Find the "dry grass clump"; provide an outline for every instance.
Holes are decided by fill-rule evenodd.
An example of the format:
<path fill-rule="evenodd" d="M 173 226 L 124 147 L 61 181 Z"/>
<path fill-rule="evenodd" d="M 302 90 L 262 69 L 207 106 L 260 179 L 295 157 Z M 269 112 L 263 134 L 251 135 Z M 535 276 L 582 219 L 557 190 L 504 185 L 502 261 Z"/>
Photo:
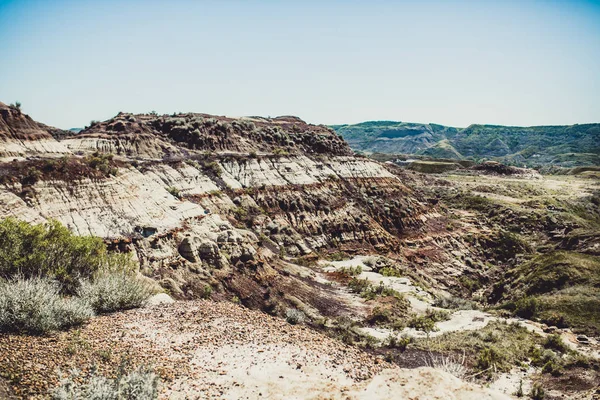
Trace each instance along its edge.
<path fill-rule="evenodd" d="M 129 373 L 125 373 L 122 367 L 115 379 L 109 379 L 94 372 L 81 384 L 78 371 L 73 371 L 71 375 L 62 380 L 60 384 L 51 394 L 52 400 L 150 400 L 158 398 L 158 393 L 159 377 L 147 367 L 140 367 Z"/>
<path fill-rule="evenodd" d="M 94 315 L 94 311 L 88 302 L 78 297 L 63 297 L 60 293 L 60 283 L 46 278 L 38 278 L 28 279 L 18 278 L 20 279 L 0 280 L 0 332 L 16 332 L 23 331 L 38 334 L 82 324 Z"/>

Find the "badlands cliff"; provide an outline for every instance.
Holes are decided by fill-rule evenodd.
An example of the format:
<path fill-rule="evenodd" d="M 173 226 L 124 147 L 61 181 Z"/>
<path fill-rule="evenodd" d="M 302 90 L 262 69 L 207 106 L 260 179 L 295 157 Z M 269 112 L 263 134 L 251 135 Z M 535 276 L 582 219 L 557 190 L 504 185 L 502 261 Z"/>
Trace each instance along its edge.
<path fill-rule="evenodd" d="M 585 348 L 571 332 L 476 309 L 478 305 L 452 296 L 499 302 L 519 293 L 520 285 L 505 281 L 533 250 L 511 232 L 519 232 L 548 247 L 557 246 L 576 225 L 547 214 L 541 216 L 536 202 L 514 200 L 532 207 L 520 211 L 471 194 L 470 186 L 494 199 L 495 192 L 521 196 L 523 184 L 487 182 L 484 175 L 467 176 L 464 186 L 354 155 L 344 140 L 328 127 L 309 124 L 295 117 L 233 118 L 193 113 L 168 115 L 120 113 L 108 121 L 95 122 L 77 134 L 37 123 L 15 107 L 0 104 L 0 217 L 14 217 L 34 223 L 57 219 L 76 234 L 101 236 L 111 251 L 129 254 L 138 263 L 140 275 L 181 303 L 94 319 L 83 333 L 93 350 L 92 359 L 107 369 L 111 362 L 94 356 L 114 345 L 97 343 L 97 332 L 117 323 L 113 334 L 139 344 L 138 350 L 162 348 L 169 360 L 148 355 L 162 369 L 176 360 L 212 356 L 224 357 L 221 363 L 196 371 L 202 378 L 191 378 L 185 370 L 164 374 L 163 397 L 188 394 L 201 384 L 207 396 L 236 398 L 241 392 L 254 399 L 261 393 L 271 393 L 271 398 L 283 398 L 286 387 L 300 398 L 308 387 L 322 387 L 325 393 L 344 392 L 348 398 L 392 398 L 397 391 L 416 398 L 471 398 L 475 395 L 503 399 L 503 395 L 468 385 L 440 370 L 402 370 L 387 363 L 409 368 L 438 366 L 462 377 L 469 376 L 500 381 L 498 389 L 510 396 L 524 380 L 528 389 L 543 365 L 521 372 L 514 367 L 530 361 L 529 349 L 540 350 L 548 333 L 557 331 L 576 351 L 594 358 L 599 344 L 593 338 Z M 21 336 L 0 336 L 0 347 L 10 352 L 10 368 L 0 376 L 16 384 L 12 394 L 43 396 L 58 379 L 54 367 L 67 367 L 66 359 L 52 366 L 36 364 L 42 373 L 14 360 L 38 358 L 56 340 L 68 348 L 75 331 L 40 341 Z M 593 391 L 597 364 L 566 363 L 569 373 L 550 382 L 559 394 L 565 391 L 560 379 L 579 379 L 568 394 L 585 398 Z M 294 341 L 292 354 L 285 352 L 281 368 L 299 379 L 284 387 L 277 376 L 265 376 L 256 369 L 282 356 L 280 348 L 255 345 Z M 285 323 L 241 310 L 239 305 L 191 301 L 202 298 L 237 303 L 311 328 L 291 328 L 292 335 L 274 336 Z M 197 334 L 177 332 L 189 328 L 217 335 L 215 342 L 193 354 L 172 340 L 203 341 Z M 324 350 L 309 343 L 328 342 L 335 363 L 304 370 Z M 221 340 L 257 360 L 253 362 L 225 356 L 212 347 Z M 463 353 L 463 362 L 440 363 L 432 355 L 430 337 L 441 337 L 437 352 L 443 355 Z M 359 379 L 337 362 L 363 363 L 373 370 Z M 587 252 L 597 242 L 581 239 L 568 250 Z M 189 325 L 161 328 L 172 315 Z M 197 306 L 206 310 L 205 321 L 192 321 Z M 253 376 L 258 385 L 236 380 L 245 373 Z M 364 346 L 372 355 L 338 343 Z M 128 331 L 134 325 L 143 327 L 137 336 Z M 298 373 L 290 369 L 293 363 L 303 364 Z M 34 386 L 42 375 L 46 386 Z M 552 196 L 561 193 L 552 182 Z M 590 194 L 584 189 L 576 201 Z M 466 349 L 460 348 L 471 341 L 477 343 Z M 439 379 L 441 386 L 426 386 Z M 335 378 L 324 383 L 323 374 Z M 500 342 L 498 335 L 512 338 Z"/>

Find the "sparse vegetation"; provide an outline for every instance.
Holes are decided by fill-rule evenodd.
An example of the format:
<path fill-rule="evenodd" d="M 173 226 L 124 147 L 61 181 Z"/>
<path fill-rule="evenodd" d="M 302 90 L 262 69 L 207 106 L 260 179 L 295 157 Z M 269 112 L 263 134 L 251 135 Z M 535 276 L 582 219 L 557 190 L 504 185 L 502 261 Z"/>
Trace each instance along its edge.
<path fill-rule="evenodd" d="M 94 315 L 93 307 L 84 299 L 77 297 L 65 297 L 60 294 L 61 288 L 60 284 L 47 278 L 13 278 L 9 280 L 0 280 L 0 332 L 26 332 L 36 334 L 42 334 L 50 331 L 62 329 L 82 324 Z"/>
<path fill-rule="evenodd" d="M 133 263 L 127 254 L 109 254 L 100 238 L 75 236 L 57 221 L 51 221 L 45 224 L 34 225 L 8 218 L 0 222 L 0 331 L 23 331 L 33 333 L 42 333 L 81 324 L 98 312 L 108 312 L 140 306 L 151 294 L 149 287 L 135 277 Z"/>
<path fill-rule="evenodd" d="M 301 311 L 297 309 L 293 308 L 288 308 L 285 313 L 286 321 L 291 324 L 294 325 L 304 322 L 305 318 L 305 314 Z"/>
<path fill-rule="evenodd" d="M 545 395 L 545 391 L 539 383 L 535 383 L 532 387 L 531 392 L 530 390 L 529 397 L 533 400 L 544 400 L 546 396 Z"/>
<path fill-rule="evenodd" d="M 151 295 L 152 291 L 147 283 L 128 271 L 102 271 L 91 280 L 86 280 L 82 282 L 78 290 L 78 295 L 93 307 L 96 312 L 103 313 L 140 307 Z"/>
<path fill-rule="evenodd" d="M 541 347 L 542 338 L 517 324 L 511 324 L 498 321 L 494 321 L 478 331 L 464 331 L 450 332 L 431 338 L 427 341 L 416 341 L 414 347 L 444 354 L 448 353 L 461 354 L 465 351 L 467 359 L 474 360 L 474 369 L 483 374 L 508 371 L 515 366 L 519 366 L 524 362 L 528 362 Z"/>
<path fill-rule="evenodd" d="M 53 390 L 51 396 L 53 400 L 95 400 L 99 399 L 114 400 L 150 400 L 158 398 L 159 377 L 148 367 L 140 367 L 126 374 L 123 368 L 120 368 L 117 375 L 114 379 L 107 378 L 94 371 L 88 376 L 83 379 L 80 372 L 74 371 L 68 376 L 62 379 L 58 387 Z"/>
<path fill-rule="evenodd" d="M 360 266 L 351 266 L 349 267 L 343 267 L 337 270 L 337 272 L 343 275 L 348 277 L 352 277 L 360 275 L 362 272 L 362 267 Z"/>
<path fill-rule="evenodd" d="M 181 195 L 180 190 L 175 187 L 170 186 L 172 187 L 167 187 L 167 192 L 178 199 L 181 199 Z"/>

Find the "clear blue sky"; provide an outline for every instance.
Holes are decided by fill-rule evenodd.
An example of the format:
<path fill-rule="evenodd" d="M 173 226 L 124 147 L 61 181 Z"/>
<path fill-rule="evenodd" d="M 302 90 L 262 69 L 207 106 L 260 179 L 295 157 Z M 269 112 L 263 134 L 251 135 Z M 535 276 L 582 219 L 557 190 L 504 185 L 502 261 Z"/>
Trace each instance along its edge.
<path fill-rule="evenodd" d="M 458 126 L 480 123 L 518 125 L 563 124 L 600 122 L 600 1 L 285 1 L 59 1 L 0 1 L 0 102 L 22 101 L 24 111 L 37 120 L 63 128 L 84 126 L 92 119 L 105 120 L 120 111 L 170 113 L 176 111 L 193 111 L 224 115 L 296 115 L 310 122 L 332 124 L 381 119 L 437 123 Z"/>

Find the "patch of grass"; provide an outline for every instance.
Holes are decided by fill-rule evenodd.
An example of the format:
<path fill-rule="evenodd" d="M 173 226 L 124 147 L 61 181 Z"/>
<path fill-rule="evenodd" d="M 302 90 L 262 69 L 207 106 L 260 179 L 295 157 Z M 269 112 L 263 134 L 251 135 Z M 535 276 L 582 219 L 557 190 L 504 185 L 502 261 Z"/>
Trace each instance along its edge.
<path fill-rule="evenodd" d="M 481 372 L 491 366 L 497 371 L 504 372 L 529 360 L 532 348 L 538 348 L 542 343 L 542 338 L 538 335 L 517 324 L 510 324 L 499 321 L 491 321 L 486 327 L 476 331 L 463 331 L 449 332 L 432 338 L 428 341 L 419 340 L 414 343 L 416 348 L 442 353 L 451 353 L 460 354 L 464 352 L 469 360 L 475 360 L 473 367 Z"/>
<path fill-rule="evenodd" d="M 596 287 L 578 286 L 579 287 L 568 288 L 555 293 L 543 295 L 537 298 L 540 305 L 539 318 L 542 321 L 548 323 L 558 323 L 572 328 L 574 332 L 595 335 L 600 334 L 600 299 L 600 288 Z"/>
<path fill-rule="evenodd" d="M 518 267 L 513 273 L 517 278 L 514 282 L 515 286 L 519 286 L 528 295 L 532 295 L 556 291 L 571 286 L 582 284 L 598 287 L 600 286 L 600 257 L 573 252 L 565 251 L 555 251 L 550 253 L 541 255 Z"/>
<path fill-rule="evenodd" d="M 503 289 L 503 297 L 507 299 L 503 306 L 521 317 L 532 319 L 538 319 L 548 324 L 560 327 L 570 327 L 579 332 L 594 334 L 600 333 L 600 315 L 597 311 L 600 307 L 600 257 L 566 251 L 556 251 L 546 254 L 540 255 L 512 270 L 505 277 L 505 281 L 512 282 Z"/>

